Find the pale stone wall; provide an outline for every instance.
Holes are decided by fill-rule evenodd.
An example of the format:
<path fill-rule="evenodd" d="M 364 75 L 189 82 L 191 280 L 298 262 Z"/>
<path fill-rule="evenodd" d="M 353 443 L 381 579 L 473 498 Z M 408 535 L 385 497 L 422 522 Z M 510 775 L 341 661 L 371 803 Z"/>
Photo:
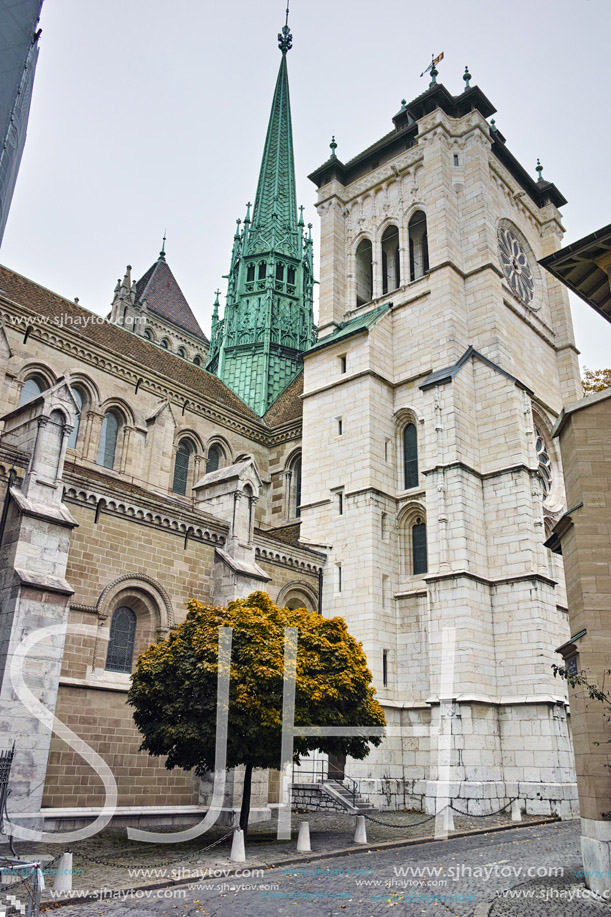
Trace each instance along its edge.
<path fill-rule="evenodd" d="M 336 178 L 318 189 L 321 220 L 321 340 L 341 323 L 385 302 L 393 305 L 372 327 L 305 356 L 302 539 L 329 548 L 323 607 L 325 615 L 340 614 L 363 643 L 391 729 L 382 746 L 362 762 L 349 762 L 348 772 L 369 782 L 372 794 L 398 802 L 402 792 L 387 781 L 409 781 L 413 798 L 430 809 L 438 795 L 437 780 L 451 780 L 451 794 L 467 800 L 469 811 L 491 811 L 518 794 L 528 811 L 569 812 L 576 799 L 564 692 L 553 676 L 554 648 L 569 636 L 562 569 L 543 545 L 549 527 L 566 506 L 559 456 L 551 441 L 551 428 L 564 400 L 581 391 L 567 294 L 536 263 L 559 246 L 563 231 L 558 210 L 550 203 L 539 209 L 492 153 L 489 127 L 476 110 L 455 121 L 437 109 L 420 120 L 416 144 L 344 187 Z M 536 285 L 532 309 L 517 299 L 504 279 L 498 253 L 498 227 L 509 226 L 526 248 Z M 409 283 L 408 224 L 418 209 L 426 213 L 430 269 L 426 275 Z M 382 234 L 391 223 L 398 227 L 402 283 L 382 296 L 380 265 Z M 356 247 L 364 237 L 373 241 L 373 301 L 356 309 Z M 413 490 L 404 491 L 402 429 L 408 421 L 416 423 L 420 480 Z M 410 529 L 417 517 L 427 521 L 428 574 L 412 575 Z M 442 651 L 444 629 L 455 634 L 454 675 L 449 690 L 455 701 L 451 717 L 438 704 L 441 680 L 450 663 Z M 542 498 L 535 447 L 535 419 L 552 457 L 554 484 L 545 502 Z M 430 374 L 454 365 L 471 346 L 477 351 L 456 373 L 420 388 Z M 450 723 L 454 748 L 448 763 L 438 751 L 438 731 Z M 389 685 L 382 684 L 383 650 L 387 651 Z M 337 494 L 343 492 L 343 515 L 338 512 Z M 381 532 L 381 513 L 386 513 L 384 538 Z"/>

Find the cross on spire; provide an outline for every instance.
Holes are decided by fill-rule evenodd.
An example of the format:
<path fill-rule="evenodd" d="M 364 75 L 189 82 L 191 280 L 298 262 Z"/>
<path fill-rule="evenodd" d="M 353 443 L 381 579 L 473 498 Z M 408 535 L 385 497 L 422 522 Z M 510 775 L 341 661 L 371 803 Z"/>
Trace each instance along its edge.
<path fill-rule="evenodd" d="M 284 56 L 292 46 L 292 35 L 288 26 L 289 10 L 289 0 L 287 0 L 286 16 L 285 23 L 281 31 L 278 35 L 279 48 Z"/>
<path fill-rule="evenodd" d="M 165 247 L 166 239 L 166 231 L 164 228 L 164 233 L 162 243 L 162 247 L 160 252 L 159 253 L 159 260 L 165 261 L 166 259 Z"/>

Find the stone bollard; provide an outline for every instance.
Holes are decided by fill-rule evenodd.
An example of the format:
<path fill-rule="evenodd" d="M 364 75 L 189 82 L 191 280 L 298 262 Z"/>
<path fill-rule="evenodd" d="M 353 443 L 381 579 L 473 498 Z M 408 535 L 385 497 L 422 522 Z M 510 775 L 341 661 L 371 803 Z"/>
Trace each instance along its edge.
<path fill-rule="evenodd" d="M 57 866 L 57 870 L 53 886 L 55 891 L 64 893 L 72 891 L 72 877 L 73 855 L 70 851 L 66 851 L 59 859 Z"/>
<path fill-rule="evenodd" d="M 435 836 L 445 835 L 450 831 L 454 831 L 454 821 L 452 809 L 448 806 L 437 813 L 435 819 Z"/>
<path fill-rule="evenodd" d="M 366 825 L 364 816 L 356 816 L 356 827 L 354 839 L 354 843 L 359 844 L 367 844 Z"/>
<path fill-rule="evenodd" d="M 512 800 L 511 809 L 511 820 L 514 822 L 522 822 L 522 817 L 521 810 L 519 800 Z"/>
<path fill-rule="evenodd" d="M 237 828 L 234 832 L 232 840 L 232 844 L 230 857 L 230 861 L 234 863 L 244 863 L 246 860 L 244 834 L 241 828 Z"/>
<path fill-rule="evenodd" d="M 297 844 L 297 853 L 306 853 L 311 852 L 310 837 L 309 823 L 306 821 L 300 823 Z"/>

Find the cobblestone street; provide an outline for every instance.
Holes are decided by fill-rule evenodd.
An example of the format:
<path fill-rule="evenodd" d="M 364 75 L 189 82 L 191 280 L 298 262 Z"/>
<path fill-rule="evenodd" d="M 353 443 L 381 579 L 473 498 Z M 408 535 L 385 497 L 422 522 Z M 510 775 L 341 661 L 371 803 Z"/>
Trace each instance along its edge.
<path fill-rule="evenodd" d="M 591 895 L 582 884 L 578 821 L 570 821 L 450 839 L 408 847 L 358 851 L 351 855 L 315 860 L 269 869 L 256 876 L 248 863 L 242 875 L 196 882 L 188 885 L 104 895 L 106 899 L 61 907 L 61 917 L 89 917 L 123 915 L 149 917 L 179 913 L 207 917 L 261 917 L 272 914 L 284 917 L 340 917 L 344 914 L 365 917 L 386 913 L 390 906 L 409 917 L 449 914 L 459 917 L 596 917 L 611 914 L 611 908 Z"/>

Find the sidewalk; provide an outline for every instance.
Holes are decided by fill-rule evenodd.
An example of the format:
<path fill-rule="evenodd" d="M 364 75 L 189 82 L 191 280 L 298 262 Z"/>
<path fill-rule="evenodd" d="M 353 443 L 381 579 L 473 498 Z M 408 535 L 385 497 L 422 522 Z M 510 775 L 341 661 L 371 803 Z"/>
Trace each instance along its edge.
<path fill-rule="evenodd" d="M 227 828 L 215 827 L 192 842 L 177 844 L 150 844 L 129 842 L 125 829 L 106 829 L 90 839 L 71 845 L 73 856 L 73 891 L 82 895 L 94 894 L 101 889 L 151 888 L 172 885 L 203 877 L 226 876 L 236 868 L 230 861 L 231 835 Z M 254 824 L 249 830 L 246 842 L 246 864 L 240 869 L 267 868 L 273 865 L 331 856 L 343 852 L 362 852 L 365 848 L 354 844 L 355 816 L 337 813 L 293 813 L 291 841 L 277 840 L 277 820 Z M 435 820 L 420 813 L 386 812 L 373 811 L 366 820 L 367 842 L 372 847 L 434 838 Z M 449 837 L 471 832 L 516 827 L 505 813 L 499 815 L 480 817 L 454 815 L 455 827 Z M 20 857 L 58 856 L 66 848 L 61 845 L 18 844 L 17 851 Z M 312 853 L 308 855 L 296 854 L 296 840 L 300 821 L 309 821 Z M 54 881 L 53 869 L 58 864 L 52 864 L 42 901 L 58 900 L 51 893 Z M 554 820 L 524 817 L 523 825 L 538 824 Z"/>

